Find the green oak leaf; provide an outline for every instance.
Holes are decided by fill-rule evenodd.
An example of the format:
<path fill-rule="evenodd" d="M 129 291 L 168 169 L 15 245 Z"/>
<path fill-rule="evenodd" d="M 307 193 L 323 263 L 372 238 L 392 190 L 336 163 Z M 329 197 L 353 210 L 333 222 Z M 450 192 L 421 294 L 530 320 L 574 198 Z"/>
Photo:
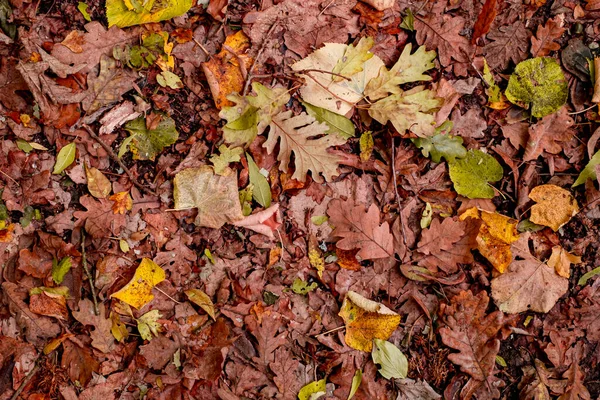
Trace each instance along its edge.
<path fill-rule="evenodd" d="M 527 106 L 531 103 L 531 111 L 532 115 L 539 118 L 553 113 L 559 109 L 566 102 L 568 95 L 568 84 L 562 71 L 561 68 L 555 59 L 548 57 L 536 57 L 536 58 L 525 60 L 517 65 L 514 72 L 511 76 L 505 94 L 508 100 L 517 105 L 521 104 Z"/>
<path fill-rule="evenodd" d="M 454 188 L 458 194 L 472 199 L 479 198 L 493 198 L 496 190 L 487 183 L 499 181 L 503 176 L 503 168 L 494 157 L 479 150 L 469 150 L 465 158 L 449 162 L 449 171 L 451 180 L 454 184 Z"/>
<path fill-rule="evenodd" d="M 355 127 L 351 120 L 343 116 L 320 107 L 315 106 L 306 102 L 302 102 L 306 109 L 307 113 L 318 121 L 326 124 L 330 128 L 325 132 L 328 134 L 336 134 L 344 139 L 348 139 L 355 136 Z"/>
<path fill-rule="evenodd" d="M 146 122 L 143 116 L 129 122 L 125 125 L 125 129 L 130 133 L 130 136 L 124 140 L 120 147 L 118 156 L 121 157 L 130 148 L 133 154 L 133 159 L 146 160 L 154 160 L 157 154 L 163 151 L 164 148 L 175 143 L 179 136 L 173 119 L 165 115 L 160 114 L 162 119 L 158 124 L 155 129 L 148 130 L 146 126 Z"/>
<path fill-rule="evenodd" d="M 214 154 L 210 156 L 210 160 L 213 164 L 215 173 L 219 175 L 223 174 L 225 170 L 231 162 L 239 162 L 241 154 L 243 153 L 243 149 L 239 147 L 229 147 L 223 144 L 219 146 L 219 155 Z"/>
<path fill-rule="evenodd" d="M 369 37 L 362 37 L 356 47 L 351 44 L 347 47 L 343 56 L 337 63 L 333 69 L 332 73 L 348 77 L 363 71 L 363 67 L 365 62 L 373 57 L 374 54 L 369 51 L 375 43 L 373 38 Z M 341 82 L 344 78 L 340 76 L 333 76 L 332 79 L 335 82 Z"/>
<path fill-rule="evenodd" d="M 576 180 L 571 187 L 575 187 L 585 183 L 589 179 L 596 179 L 597 177 L 596 170 L 596 166 L 600 164 L 600 150 L 595 153 L 586 166 L 581 172 Z"/>
<path fill-rule="evenodd" d="M 412 139 L 413 143 L 418 147 L 422 149 L 422 154 L 426 157 L 430 157 L 433 162 L 440 163 L 442 156 L 449 162 L 453 161 L 457 158 L 465 158 L 467 151 L 463 144 L 463 139 L 459 136 L 454 136 L 447 134 L 437 134 L 431 137 Z"/>

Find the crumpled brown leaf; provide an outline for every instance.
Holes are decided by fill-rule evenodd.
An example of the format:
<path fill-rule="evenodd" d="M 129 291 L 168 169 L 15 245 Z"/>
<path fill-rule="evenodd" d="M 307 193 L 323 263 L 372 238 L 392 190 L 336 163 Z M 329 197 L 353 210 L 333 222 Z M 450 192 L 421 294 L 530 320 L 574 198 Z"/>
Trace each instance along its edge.
<path fill-rule="evenodd" d="M 121 214 L 114 214 L 112 210 L 112 202 L 105 199 L 94 200 L 92 196 L 86 195 L 80 198 L 81 205 L 85 207 L 88 211 L 76 211 L 73 216 L 77 219 L 76 226 L 84 226 L 87 232 L 94 238 L 98 238 L 112 236 L 118 236 L 126 221 L 125 216 Z"/>
<path fill-rule="evenodd" d="M 110 353 L 114 348 L 114 338 L 111 332 L 111 328 L 112 324 L 111 320 L 105 317 L 105 308 L 101 303 L 99 306 L 99 315 L 95 315 L 92 301 L 88 299 L 83 299 L 79 301 L 79 311 L 73 311 L 72 313 L 74 318 L 84 325 L 90 325 L 95 328 L 89 333 L 92 341 L 91 345 L 104 353 Z"/>
<path fill-rule="evenodd" d="M 499 68 L 502 69 L 507 69 L 512 59 L 515 65 L 527 58 L 527 51 L 529 43 L 528 38 L 530 33 L 525 29 L 525 25 L 523 21 L 518 21 L 511 24 L 502 26 L 492 30 L 487 34 L 487 38 L 491 40 L 483 49 L 487 61 L 491 69 Z"/>
<path fill-rule="evenodd" d="M 70 378 L 74 382 L 79 381 L 82 386 L 85 387 L 92 377 L 92 373 L 99 371 L 99 362 L 94 358 L 90 348 L 81 346 L 69 339 L 63 343 L 63 352 L 61 362 L 61 366 L 67 370 Z"/>

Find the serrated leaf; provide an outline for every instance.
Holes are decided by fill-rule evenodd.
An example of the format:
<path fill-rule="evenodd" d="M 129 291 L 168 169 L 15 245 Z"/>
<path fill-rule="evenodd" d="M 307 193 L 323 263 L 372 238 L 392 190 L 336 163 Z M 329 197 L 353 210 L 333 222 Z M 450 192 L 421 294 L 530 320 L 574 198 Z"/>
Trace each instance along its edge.
<path fill-rule="evenodd" d="M 428 81 L 433 78 L 423 73 L 435 67 L 433 61 L 436 56 L 436 51 L 427 51 L 425 46 L 421 46 L 411 55 L 412 44 L 408 43 L 405 47 L 396 64 L 388 71 L 385 66 L 381 67 L 379 74 L 376 78 L 370 80 L 365 89 L 365 93 L 372 101 L 380 99 L 385 97 L 389 94 L 398 94 L 402 92 L 398 85 L 411 82 L 424 81 Z"/>
<path fill-rule="evenodd" d="M 489 182 L 496 182 L 503 178 L 503 168 L 494 157 L 479 150 L 470 150 L 464 159 L 457 159 L 449 164 L 450 177 L 454 185 L 454 189 L 459 194 L 472 199 L 479 198 L 493 198 L 495 194 L 494 188 L 489 185 Z"/>
<path fill-rule="evenodd" d="M 505 94 L 509 101 L 515 104 L 527 106 L 531 105 L 531 112 L 534 117 L 543 117 L 552 113 L 560 109 L 566 102 L 568 95 L 568 85 L 560 66 L 554 58 L 546 57 L 538 57 L 520 62 L 516 67 L 514 72 L 511 76 Z"/>
<path fill-rule="evenodd" d="M 216 175 L 212 167 L 208 166 L 201 167 L 184 169 L 176 175 L 173 184 L 174 209 L 181 210 L 197 208 L 198 212 L 195 222 L 196 226 L 201 226 L 218 229 L 226 223 L 232 223 L 243 219 L 238 191 L 236 173 L 227 167 L 222 176 Z"/>
<path fill-rule="evenodd" d="M 310 292 L 314 290 L 319 286 L 316 282 L 309 283 L 299 278 L 296 278 L 292 284 L 291 288 L 294 293 L 302 295 L 305 295 Z"/>
<path fill-rule="evenodd" d="M 317 381 L 312 382 L 306 385 L 301 388 L 298 394 L 298 400 L 310 400 L 317 399 L 326 393 L 326 379 L 322 379 Z"/>
<path fill-rule="evenodd" d="M 371 156 L 373 149 L 374 143 L 371 131 L 365 131 L 361 136 L 359 141 L 360 153 L 360 157 L 361 161 L 365 162 L 369 160 Z"/>
<path fill-rule="evenodd" d="M 183 84 L 180 78 L 175 74 L 169 71 L 163 71 L 156 76 L 157 83 L 163 87 L 168 87 L 175 90 L 183 87 Z"/>
<path fill-rule="evenodd" d="M 56 162 L 52 173 L 55 174 L 59 174 L 62 172 L 74 162 L 76 153 L 76 147 L 75 143 L 71 143 L 61 148 L 56 158 Z"/>
<path fill-rule="evenodd" d="M 158 310 L 153 310 L 144 314 L 136 320 L 139 332 L 142 339 L 150 341 L 153 337 L 153 335 L 157 337 L 161 329 L 161 325 L 158 321 L 162 316 Z"/>
<path fill-rule="evenodd" d="M 213 154 L 210 158 L 210 160 L 213 164 L 215 173 L 219 175 L 223 174 L 225 170 L 231 162 L 239 162 L 241 154 L 243 153 L 243 149 L 239 147 L 229 147 L 223 144 L 224 145 L 219 146 L 219 155 Z"/>
<path fill-rule="evenodd" d="M 57 284 L 61 284 L 63 280 L 65 275 L 71 270 L 72 264 L 71 257 L 64 257 L 58 263 L 54 263 L 52 269 L 52 275 L 53 281 Z"/>
<path fill-rule="evenodd" d="M 585 183 L 589 179 L 597 179 L 596 166 L 600 164 L 600 149 L 593 156 L 583 170 L 582 170 L 577 179 L 573 184 L 572 187 L 576 187 L 580 185 Z"/>
<path fill-rule="evenodd" d="M 292 111 L 286 111 L 274 116 L 271 123 L 268 139 L 263 145 L 269 154 L 273 153 L 277 143 L 279 143 L 279 152 L 276 157 L 280 163 L 280 171 L 288 172 L 290 162 L 293 153 L 294 157 L 295 170 L 291 178 L 305 183 L 308 171 L 312 171 L 312 179 L 319 183 L 332 180 L 333 176 L 337 175 L 337 168 L 339 164 L 339 157 L 327 151 L 329 147 L 345 144 L 346 140 L 334 135 L 328 135 L 315 139 L 314 137 L 324 134 L 327 129 L 327 125 L 319 123 L 312 117 L 305 113 L 293 117 Z"/>
<path fill-rule="evenodd" d="M 332 71 L 334 74 L 338 74 L 347 77 L 349 77 L 363 70 L 364 63 L 373 57 L 373 53 L 368 52 L 374 46 L 374 40 L 370 37 L 362 37 L 355 48 L 351 43 L 347 48 L 342 58 L 338 60 Z M 343 78 L 339 76 L 333 76 L 332 79 L 335 82 L 339 82 L 343 80 Z"/>
<path fill-rule="evenodd" d="M 88 189 L 91 195 L 95 197 L 100 199 L 105 198 L 109 195 L 112 189 L 112 185 L 110 181 L 101 171 L 94 167 L 88 168 L 86 164 L 84 164 L 85 174 L 86 174 L 87 182 Z"/>
<path fill-rule="evenodd" d="M 153 299 L 152 288 L 162 281 L 166 278 L 164 270 L 151 260 L 147 258 L 143 258 L 136 270 L 134 275 L 130 281 L 122 288 L 110 296 L 118 299 L 138 309 L 142 307 Z"/>
<path fill-rule="evenodd" d="M 393 344 L 387 341 L 378 339 L 374 339 L 374 343 L 372 353 L 373 362 L 380 365 L 379 373 L 386 379 L 405 379 L 408 373 L 408 361 L 405 355 Z"/>
<path fill-rule="evenodd" d="M 435 93 L 429 90 L 425 90 L 423 86 L 419 86 L 410 90 L 391 95 L 380 100 L 370 106 L 368 110 L 370 116 L 382 124 L 386 124 L 389 120 L 396 130 L 403 135 L 408 130 L 423 138 L 432 135 L 435 131 L 435 119 L 433 113 L 436 109 L 442 105 L 443 101 L 435 97 Z"/>
<path fill-rule="evenodd" d="M 347 400 L 351 400 L 354 396 L 358 390 L 362 381 L 362 371 L 361 369 L 357 369 L 354 375 L 352 380 L 351 389 L 347 398 Z"/>
<path fill-rule="evenodd" d="M 162 21 L 183 15 L 192 7 L 193 0 L 163 0 L 159 1 L 155 0 L 106 0 L 106 14 L 109 27 L 115 25 L 121 28 L 130 26 Z"/>
<path fill-rule="evenodd" d="M 210 297 L 200 289 L 189 289 L 184 292 L 190 301 L 202 308 L 213 320 L 216 320 L 215 312 L 215 308 L 213 303 Z"/>
<path fill-rule="evenodd" d="M 163 151 L 164 148 L 171 145 L 177 141 L 179 135 L 173 119 L 165 115 L 161 115 L 161 120 L 155 129 L 148 130 L 146 126 L 146 121 L 143 116 L 129 122 L 125 125 L 125 129 L 132 135 L 126 139 L 120 147 L 119 156 L 125 153 L 128 145 L 133 153 L 133 158 L 137 160 L 154 160 L 157 154 Z"/>
<path fill-rule="evenodd" d="M 249 180 L 253 187 L 253 196 L 254 200 L 258 202 L 262 207 L 268 208 L 271 204 L 272 197 L 271 196 L 271 189 L 269 184 L 265 176 L 261 174 L 258 167 L 250 155 L 246 152 L 246 156 L 248 164 Z"/>
<path fill-rule="evenodd" d="M 454 136 L 447 134 L 439 134 L 439 133 L 431 137 L 412 139 L 413 143 L 418 147 L 422 149 L 422 154 L 426 157 L 431 156 L 431 160 L 439 164 L 443 156 L 449 162 L 453 161 L 457 158 L 465 158 L 467 151 L 463 144 L 463 139 L 459 136 Z"/>
<path fill-rule="evenodd" d="M 326 132 L 328 134 L 336 134 L 344 139 L 348 139 L 355 136 L 355 127 L 351 120 L 343 116 L 320 107 L 315 106 L 306 102 L 302 102 L 306 109 L 307 113 L 319 122 L 327 124 L 329 128 Z"/>

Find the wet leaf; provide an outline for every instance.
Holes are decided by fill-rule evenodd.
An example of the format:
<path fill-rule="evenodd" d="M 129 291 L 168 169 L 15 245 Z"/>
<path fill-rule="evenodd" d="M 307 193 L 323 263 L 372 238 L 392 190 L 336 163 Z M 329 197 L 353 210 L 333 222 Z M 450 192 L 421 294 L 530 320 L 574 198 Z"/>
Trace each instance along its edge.
<path fill-rule="evenodd" d="M 348 139 L 355 136 L 355 127 L 351 120 L 343 116 L 320 107 L 315 106 L 306 102 L 302 102 L 308 114 L 319 122 L 324 123 L 328 126 L 328 130 L 324 133 L 331 134 L 337 134 L 340 138 Z"/>
<path fill-rule="evenodd" d="M 108 179 L 101 171 L 96 168 L 92 167 L 88 167 L 84 163 L 85 174 L 86 172 L 87 183 L 88 189 L 91 195 L 97 198 L 106 198 L 110 193 L 112 189 L 112 184 Z"/>
<path fill-rule="evenodd" d="M 138 309 L 142 307 L 153 299 L 152 288 L 165 279 L 165 273 L 163 269 L 151 260 L 147 258 L 143 258 L 136 270 L 134 275 L 130 281 L 122 288 L 110 296 L 118 299 Z"/>
<path fill-rule="evenodd" d="M 449 164 L 450 177 L 454 185 L 455 190 L 459 194 L 472 199 L 479 198 L 492 198 L 496 195 L 494 188 L 490 186 L 489 182 L 496 182 L 503 178 L 503 168 L 494 157 L 479 150 L 470 150 L 464 159 L 457 159 Z"/>
<path fill-rule="evenodd" d="M 200 289 L 189 289 L 184 292 L 190 301 L 202 308 L 212 319 L 216 321 L 215 312 L 215 308 L 213 303 L 210 297 Z"/>
<path fill-rule="evenodd" d="M 179 134 L 177 130 L 173 119 L 163 114 L 160 114 L 160 121 L 156 127 L 152 129 L 147 129 L 145 117 L 141 117 L 129 122 L 125 125 L 125 129 L 131 134 L 121 145 L 118 156 L 121 157 L 127 152 L 128 148 L 132 151 L 134 160 L 153 160 L 166 147 L 171 145 L 177 141 Z"/>
<path fill-rule="evenodd" d="M 260 172 L 259 168 L 254 161 L 250 155 L 246 152 L 246 156 L 248 164 L 248 170 L 250 183 L 253 185 L 253 196 L 254 200 L 262 206 L 266 208 L 270 207 L 272 198 L 271 197 L 271 188 L 265 176 Z"/>
<path fill-rule="evenodd" d="M 59 174 L 67 168 L 74 162 L 75 158 L 76 151 L 76 147 L 75 143 L 71 143 L 61 148 L 56 158 L 56 162 L 52 173 L 55 174 Z"/>
<path fill-rule="evenodd" d="M 162 316 L 158 310 L 151 310 L 140 317 L 136 320 L 139 333 L 142 339 L 150 341 L 153 337 L 158 337 L 159 333 L 161 330 L 161 325 L 158 321 Z"/>
<path fill-rule="evenodd" d="M 557 231 L 573 217 L 579 212 L 579 207 L 576 200 L 569 191 L 552 184 L 536 186 L 529 194 L 529 198 L 538 203 L 531 207 L 531 212 L 530 221 L 536 224 L 547 226 Z"/>
<path fill-rule="evenodd" d="M 527 108 L 531 104 L 531 112 L 534 117 L 543 117 L 552 113 L 560 109 L 567 99 L 568 93 L 568 85 L 563 73 L 559 65 L 555 59 L 547 57 L 537 57 L 519 63 L 516 67 L 514 72 L 510 77 L 507 89 L 505 93 L 508 100 L 517 105 L 523 105 Z"/>
<path fill-rule="evenodd" d="M 109 27 L 115 25 L 121 28 L 130 26 L 162 21 L 183 15 L 192 7 L 193 0 L 164 0 L 160 1 L 140 0 L 106 0 L 106 13 Z"/>
<path fill-rule="evenodd" d="M 372 358 L 374 363 L 380 365 L 379 373 L 386 379 L 405 379 L 408 373 L 408 360 L 404 354 L 394 344 L 384 340 L 374 339 L 374 344 L 372 352 Z"/>
<path fill-rule="evenodd" d="M 382 304 L 370 300 L 350 290 L 346 295 L 339 314 L 346 324 L 346 331 L 345 340 L 347 345 L 357 350 L 369 352 L 373 350 L 373 339 L 387 340 L 396 329 L 402 317 Z"/>

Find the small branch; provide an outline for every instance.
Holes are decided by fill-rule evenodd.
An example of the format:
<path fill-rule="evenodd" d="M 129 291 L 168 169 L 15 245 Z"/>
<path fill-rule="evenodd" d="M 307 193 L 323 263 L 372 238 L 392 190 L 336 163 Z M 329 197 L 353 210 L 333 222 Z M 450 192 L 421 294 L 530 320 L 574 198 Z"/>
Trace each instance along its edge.
<path fill-rule="evenodd" d="M 304 70 L 294 71 L 298 74 L 306 74 L 309 72 L 314 72 L 332 75 L 336 76 L 348 81 L 351 81 L 351 78 L 344 76 L 340 74 L 323 70 L 315 69 L 302 69 Z"/>
<path fill-rule="evenodd" d="M 265 49 L 268 41 L 271 35 L 277 26 L 279 22 L 275 21 L 264 37 L 264 39 L 255 59 L 248 71 L 246 82 L 243 89 L 242 96 L 246 96 L 251 82 L 253 78 L 253 72 Z"/>
<path fill-rule="evenodd" d="M 37 372 L 39 368 L 38 362 L 39 360 L 39 355 L 37 360 L 36 358 L 36 362 L 34 368 L 30 371 L 26 377 L 22 382 L 17 390 L 10 399 L 11 400 L 17 400 L 24 389 L 31 380 L 33 377 Z"/>
<path fill-rule="evenodd" d="M 177 304 L 181 304 L 182 303 L 178 301 L 162 290 L 156 286 L 153 288 L 155 289 L 173 301 Z"/>
<path fill-rule="evenodd" d="M 87 124 L 83 124 L 82 126 L 85 131 L 93 138 L 98 142 L 109 155 L 113 160 L 117 162 L 127 175 L 132 183 L 134 185 L 144 192 L 154 196 L 159 196 L 156 192 L 139 183 L 132 173 L 123 162 L 114 152 L 111 147 L 104 143 L 101 139 Z"/>
<path fill-rule="evenodd" d="M 94 309 L 94 313 L 97 317 L 99 315 L 99 311 L 98 306 L 95 290 L 94 284 L 90 270 L 87 263 L 85 243 L 85 232 L 82 228 L 81 233 L 81 238 L 82 260 L 82 265 L 87 276 L 89 281 L 93 300 Z"/>

